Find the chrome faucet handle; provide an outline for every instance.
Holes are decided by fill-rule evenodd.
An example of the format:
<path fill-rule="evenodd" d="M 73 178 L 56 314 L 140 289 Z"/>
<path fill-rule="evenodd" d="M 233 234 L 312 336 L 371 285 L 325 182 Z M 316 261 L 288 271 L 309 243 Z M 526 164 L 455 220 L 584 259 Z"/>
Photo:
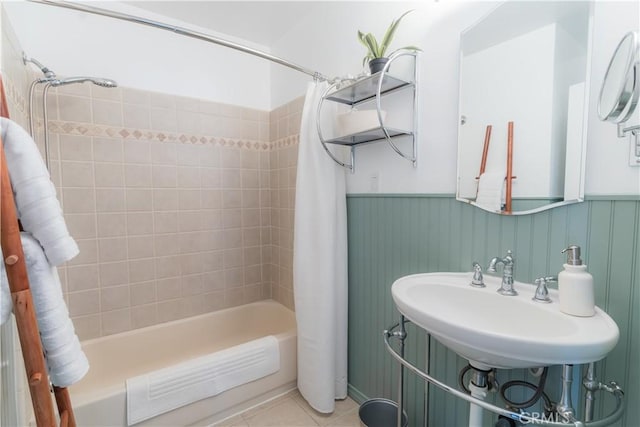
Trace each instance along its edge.
<path fill-rule="evenodd" d="M 548 294 L 549 294 L 547 284 L 551 282 L 557 282 L 557 277 L 551 276 L 546 277 L 542 277 L 538 278 L 534 281 L 537 286 L 534 297 L 531 299 L 536 302 L 547 303 L 551 303 L 552 301 Z"/>
<path fill-rule="evenodd" d="M 483 288 L 486 286 L 483 281 L 483 276 L 482 269 L 481 265 L 477 262 L 474 261 L 472 265 L 474 271 L 473 272 L 473 276 L 470 285 L 474 287 Z"/>

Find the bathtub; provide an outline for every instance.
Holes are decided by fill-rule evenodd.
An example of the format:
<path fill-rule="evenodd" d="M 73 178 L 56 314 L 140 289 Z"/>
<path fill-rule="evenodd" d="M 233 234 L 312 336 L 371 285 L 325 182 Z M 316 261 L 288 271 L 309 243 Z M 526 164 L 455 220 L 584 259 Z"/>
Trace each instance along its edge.
<path fill-rule="evenodd" d="M 279 371 L 263 378 L 139 423 L 135 426 L 206 426 L 285 392 L 294 388 L 297 371 L 295 314 L 275 301 L 261 301 L 211 313 L 95 339 L 84 341 L 82 345 L 92 367 L 83 380 L 69 388 L 78 426 L 127 426 L 125 379 L 133 377 L 268 335 L 274 335 L 279 341 L 281 367 Z"/>

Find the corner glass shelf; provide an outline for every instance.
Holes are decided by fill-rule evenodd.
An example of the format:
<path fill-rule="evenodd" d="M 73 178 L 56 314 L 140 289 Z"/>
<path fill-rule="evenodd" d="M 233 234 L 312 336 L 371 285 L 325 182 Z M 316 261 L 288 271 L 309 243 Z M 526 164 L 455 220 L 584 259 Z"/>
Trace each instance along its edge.
<path fill-rule="evenodd" d="M 382 85 L 380 93 L 384 94 L 403 87 L 413 85 L 413 83 L 390 75 L 387 73 L 381 76 L 382 72 L 377 73 L 356 81 L 328 95 L 325 99 L 348 105 L 353 105 L 376 97 L 379 81 L 382 76 Z"/>
<path fill-rule="evenodd" d="M 411 163 L 415 169 L 417 165 L 417 125 L 418 81 L 417 52 L 410 50 L 398 50 L 391 55 L 388 62 L 380 72 L 351 82 L 343 87 L 339 87 L 339 83 L 334 83 L 327 87 L 318 104 L 316 114 L 316 125 L 320 143 L 329 157 L 337 164 L 348 169 L 353 173 L 355 162 L 355 147 L 369 143 L 386 141 L 393 151 Z M 358 132 L 326 140 L 323 136 L 321 124 L 321 112 L 324 101 L 332 101 L 354 107 L 361 102 L 375 101 L 375 105 L 378 115 L 379 126 L 372 123 L 375 127 Z M 405 89 L 413 95 L 412 112 L 413 118 L 411 131 L 394 128 L 385 125 L 381 112 L 381 99 L 386 95 L 396 91 L 404 91 Z M 389 74 L 388 69 L 391 63 L 401 57 L 409 57 L 413 59 L 413 79 L 407 80 Z M 350 150 L 350 163 L 344 162 L 330 151 L 326 144 L 348 146 Z M 411 140 L 411 152 L 407 153 L 400 150 L 393 141 L 397 137 L 408 136 Z"/>
<path fill-rule="evenodd" d="M 349 146 L 353 146 L 386 139 L 385 131 L 381 126 L 356 133 L 335 138 L 324 141 L 325 143 Z M 389 137 L 395 137 L 405 135 L 412 135 L 412 132 L 386 127 L 387 132 Z"/>

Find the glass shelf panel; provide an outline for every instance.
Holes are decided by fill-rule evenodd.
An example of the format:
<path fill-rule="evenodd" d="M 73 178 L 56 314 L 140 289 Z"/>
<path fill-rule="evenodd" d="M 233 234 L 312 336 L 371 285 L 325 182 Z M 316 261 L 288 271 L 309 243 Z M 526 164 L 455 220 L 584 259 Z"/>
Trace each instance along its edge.
<path fill-rule="evenodd" d="M 379 127 L 352 134 L 343 136 L 324 141 L 327 143 L 349 146 L 362 144 L 385 139 L 383 128 Z M 387 131 L 390 137 L 394 137 L 404 135 L 412 135 L 412 132 L 390 128 L 386 128 Z"/>
<path fill-rule="evenodd" d="M 361 79 L 326 96 L 326 99 L 345 104 L 352 105 L 367 99 L 375 97 L 381 72 Z M 406 86 L 412 85 L 412 83 L 385 73 L 382 84 L 381 94 Z"/>

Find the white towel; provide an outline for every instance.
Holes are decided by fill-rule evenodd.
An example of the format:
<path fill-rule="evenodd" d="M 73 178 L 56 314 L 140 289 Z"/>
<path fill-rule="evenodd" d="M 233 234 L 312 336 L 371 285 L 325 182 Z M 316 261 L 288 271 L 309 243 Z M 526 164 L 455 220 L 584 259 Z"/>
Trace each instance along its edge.
<path fill-rule="evenodd" d="M 5 287 L 6 277 L 4 270 L 4 262 L 0 261 L 0 272 L 2 273 L 0 279 L 0 325 L 4 324 L 8 320 L 10 315 L 12 311 L 12 301 L 10 291 L 8 287 L 8 282 Z"/>
<path fill-rule="evenodd" d="M 493 172 L 485 172 L 480 176 L 478 184 L 478 191 L 475 203 L 478 206 L 491 211 L 501 211 L 504 197 L 505 173 L 504 171 L 497 171 Z"/>
<path fill-rule="evenodd" d="M 42 249 L 38 242 L 29 233 L 23 232 L 21 236 L 28 276 L 37 320 L 51 382 L 58 387 L 67 387 L 82 379 L 89 369 L 89 363 L 81 347 L 66 306 L 56 268 L 49 265 Z M 0 323 L 4 323 L 8 319 L 11 309 L 11 299 L 4 264 L 0 262 L 0 302 L 2 302 Z M 8 300 L 8 310 L 4 304 Z"/>
<path fill-rule="evenodd" d="M 127 396 L 127 418 L 129 426 L 202 399 L 217 395 L 222 392 L 277 372 L 280 368 L 279 342 L 274 336 L 268 336 L 205 356 L 126 380 Z"/>
<path fill-rule="evenodd" d="M 21 221 L 25 230 L 30 232 L 40 243 L 50 265 L 57 266 L 75 257 L 79 252 L 77 244 L 71 237 L 62 216 L 62 211 L 56 196 L 56 190 L 50 179 L 49 173 L 35 143 L 25 130 L 9 119 L 0 118 L 0 129 L 10 177 L 13 189 L 18 217 Z"/>

